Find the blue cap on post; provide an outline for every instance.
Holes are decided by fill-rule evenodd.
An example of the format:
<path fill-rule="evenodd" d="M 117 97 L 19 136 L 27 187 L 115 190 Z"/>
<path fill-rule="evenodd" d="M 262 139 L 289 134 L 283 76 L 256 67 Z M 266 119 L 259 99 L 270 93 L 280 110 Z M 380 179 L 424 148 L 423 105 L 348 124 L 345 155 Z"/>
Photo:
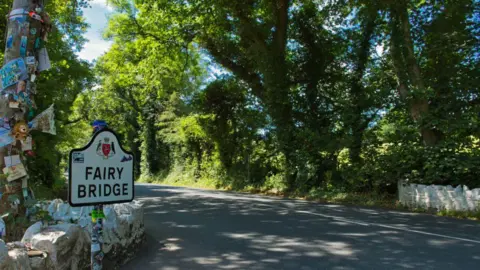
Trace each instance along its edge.
<path fill-rule="evenodd" d="M 94 128 L 94 132 L 97 132 L 102 129 L 107 127 L 107 125 L 106 121 L 102 120 L 95 120 L 94 122 L 93 120 L 92 127 Z"/>

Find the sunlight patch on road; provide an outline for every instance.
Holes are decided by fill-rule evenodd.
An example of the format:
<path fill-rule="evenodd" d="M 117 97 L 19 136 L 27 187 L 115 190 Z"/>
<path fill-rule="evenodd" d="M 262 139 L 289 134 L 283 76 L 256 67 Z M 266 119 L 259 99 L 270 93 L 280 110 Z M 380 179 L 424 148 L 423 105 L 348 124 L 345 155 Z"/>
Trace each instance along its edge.
<path fill-rule="evenodd" d="M 327 233 L 327 235 L 341 236 L 352 237 L 369 237 L 375 235 L 372 233 L 340 233 L 336 232 L 334 233 Z"/>
<path fill-rule="evenodd" d="M 251 239 L 257 235 L 256 233 L 224 233 L 223 235 L 230 238 L 237 239 Z"/>
<path fill-rule="evenodd" d="M 305 239 L 297 237 L 283 237 L 276 235 L 263 235 L 256 233 L 222 233 L 221 235 L 230 238 L 250 241 L 251 243 L 249 247 L 256 250 L 265 250 L 269 252 L 284 253 L 286 257 L 304 256 L 316 258 L 331 255 L 355 258 L 354 256 L 358 251 L 351 248 L 351 246 L 345 242 L 331 241 L 315 240 L 314 243 L 310 242 Z"/>
<path fill-rule="evenodd" d="M 309 257 L 322 257 L 326 255 L 322 252 L 316 251 L 309 251 L 311 252 L 306 252 L 305 255 Z"/>
<path fill-rule="evenodd" d="M 291 249 L 279 247 L 271 247 L 273 248 L 269 248 L 266 250 L 273 252 L 292 252 L 293 250 Z"/>
<path fill-rule="evenodd" d="M 269 258 L 265 259 L 262 259 L 261 262 L 273 263 L 277 263 L 281 262 L 277 259 Z"/>
<path fill-rule="evenodd" d="M 184 228 L 192 228 L 196 229 L 201 228 L 204 226 L 202 225 L 198 225 L 194 224 L 190 225 L 178 224 L 175 222 L 165 221 L 167 222 L 163 222 L 163 224 L 165 224 L 169 226 L 169 227 Z"/>
<path fill-rule="evenodd" d="M 351 249 L 349 245 L 343 242 L 325 242 L 325 246 L 327 247 L 323 248 L 328 252 L 334 255 L 343 256 L 349 256 L 353 255 L 354 251 Z"/>
<path fill-rule="evenodd" d="M 220 258 L 216 257 L 196 257 L 192 258 L 192 260 L 199 264 L 208 265 L 212 265 L 219 264 L 222 260 Z"/>
<path fill-rule="evenodd" d="M 164 248 L 162 248 L 162 250 L 173 251 L 177 251 L 183 249 L 180 246 L 174 243 L 169 243 L 165 244 Z"/>

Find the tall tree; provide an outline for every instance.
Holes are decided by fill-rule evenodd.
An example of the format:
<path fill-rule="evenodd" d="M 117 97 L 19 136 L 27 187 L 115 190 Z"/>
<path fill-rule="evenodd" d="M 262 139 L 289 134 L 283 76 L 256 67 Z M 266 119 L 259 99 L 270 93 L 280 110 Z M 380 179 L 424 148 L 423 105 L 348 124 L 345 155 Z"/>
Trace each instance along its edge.
<path fill-rule="evenodd" d="M 19 99 L 21 111 L 15 108 L 22 116 L 25 122 L 30 121 L 37 115 L 55 103 L 56 132 L 58 136 L 35 131 L 31 132 L 33 139 L 33 151 L 23 152 L 20 144 L 16 144 L 17 149 L 12 148 L 11 154 L 15 155 L 17 151 L 22 158 L 22 162 L 28 170 L 28 187 L 41 187 L 53 193 L 53 185 L 58 185 L 58 189 L 63 188 L 64 180 L 60 178 L 60 171 L 61 157 L 67 151 L 63 147 L 73 141 L 76 136 L 70 134 L 70 125 L 72 121 L 68 119 L 71 112 L 71 106 L 79 93 L 91 84 L 92 76 L 89 64 L 78 59 L 75 52 L 82 47 L 85 40 L 82 36 L 86 26 L 82 17 L 81 9 L 87 5 L 86 1 L 12 1 L 0 3 L 0 8 L 3 14 L 9 14 L 10 8 L 17 9 L 26 7 L 26 11 L 32 11 L 32 17 L 28 14 L 7 17 L 5 28 L 0 29 L 0 36 L 6 36 L 6 42 L 0 44 L 1 51 L 6 50 L 5 58 L 23 58 L 27 63 L 29 75 L 25 91 L 29 90 L 32 92 L 18 93 L 12 90 L 14 100 L 16 96 L 24 98 Z M 42 66 L 33 66 L 32 55 L 37 61 L 45 54 L 37 52 L 44 46 L 48 47 L 48 54 L 52 68 L 38 73 Z M 52 30 L 47 37 L 42 35 L 44 27 L 51 28 L 46 24 L 48 21 L 47 12 L 53 19 Z M 8 184 L 14 184 L 18 183 L 20 200 L 26 192 L 21 191 L 27 181 L 13 181 Z M 9 28 L 13 21 L 19 22 L 25 20 L 24 24 L 13 29 Z M 24 50 L 19 48 L 22 44 L 22 38 L 27 41 L 25 53 L 25 57 L 22 57 Z M 28 202 L 26 206 L 34 204 L 28 191 Z M 32 82 L 32 72 L 37 69 L 35 80 Z M 2 201 L 8 201 L 8 195 L 3 194 Z M 21 223 L 17 223 L 18 232 L 21 233 Z M 35 86 L 38 91 L 33 102 Z M 4 97 L 2 105 L 9 106 Z M 11 88 L 16 86 L 11 86 L 5 90 L 9 93 Z M 24 106 L 25 100 L 31 102 Z M 2 156 L 1 161 L 3 165 L 5 159 Z M 2 121 L 4 117 L 2 110 Z"/>
<path fill-rule="evenodd" d="M 415 53 L 414 43 L 412 39 L 410 22 L 408 12 L 408 1 L 403 0 L 392 3 L 390 8 L 391 18 L 391 52 L 398 83 L 398 90 L 401 97 L 406 100 L 410 100 L 410 110 L 412 118 L 420 124 L 420 131 L 425 145 L 432 146 L 438 143 L 442 136 L 442 132 L 429 125 L 427 118 L 430 111 L 430 106 L 425 95 L 427 91 Z"/>
<path fill-rule="evenodd" d="M 378 8 L 375 3 L 367 3 L 368 6 L 360 11 L 358 16 L 364 18 L 361 24 L 361 38 L 355 44 L 356 50 L 354 58 L 355 58 L 355 62 L 352 75 L 350 81 L 350 91 L 352 98 L 350 122 L 348 124 L 351 129 L 352 136 L 350 148 L 350 159 L 353 164 L 361 164 L 361 154 L 364 130 L 365 131 L 371 119 L 367 119 L 363 116 L 367 109 L 369 109 L 366 91 L 363 85 L 363 78 L 366 72 L 367 66 L 372 48 L 372 42 L 379 12 Z"/>
<path fill-rule="evenodd" d="M 105 33 L 105 37 L 113 39 L 114 43 L 110 51 L 100 58 L 96 66 L 97 73 L 102 87 L 91 94 L 107 107 L 96 108 L 89 113 L 90 117 L 111 119 L 113 125 L 120 128 L 122 134 L 131 139 L 132 150 L 142 151 L 143 155 L 137 155 L 137 159 L 143 157 L 143 171 L 144 175 L 155 175 L 169 169 L 169 147 L 164 143 L 159 135 L 163 126 L 158 124 L 171 105 L 170 101 L 176 96 L 187 98 L 198 88 L 203 76 L 199 67 L 198 56 L 193 49 L 192 45 L 172 35 L 166 43 L 160 43 L 157 36 L 143 31 L 138 23 L 143 18 L 137 15 L 138 9 L 128 1 L 113 1 L 113 5 L 118 12 L 110 21 Z M 112 117 L 112 114 L 125 116 L 125 118 Z M 132 33 L 140 32 L 132 39 Z M 160 36 L 165 37 L 167 33 L 163 32 Z"/>
<path fill-rule="evenodd" d="M 2 97 L 1 101 L 2 135 L 3 144 L 0 150 L 0 166 L 3 170 L 3 179 L 8 182 L 2 188 L 3 197 L 0 212 L 9 212 L 8 220 L 22 218 L 25 214 L 24 200 L 29 198 L 27 169 L 25 167 L 26 159 L 22 152 L 32 150 L 31 139 L 29 135 L 28 114 L 32 115 L 35 107 L 33 97 L 36 92 L 36 78 L 39 72 L 49 68 L 46 63 L 46 50 L 41 48 L 41 42 L 45 41 L 50 29 L 50 19 L 44 10 L 43 1 L 29 0 L 15 0 L 12 5 L 12 11 L 7 15 L 6 45 L 4 57 L 4 65 L 0 73 Z M 6 230 L 14 230 L 14 227 L 10 227 Z M 8 204 L 12 207 L 9 211 Z"/>

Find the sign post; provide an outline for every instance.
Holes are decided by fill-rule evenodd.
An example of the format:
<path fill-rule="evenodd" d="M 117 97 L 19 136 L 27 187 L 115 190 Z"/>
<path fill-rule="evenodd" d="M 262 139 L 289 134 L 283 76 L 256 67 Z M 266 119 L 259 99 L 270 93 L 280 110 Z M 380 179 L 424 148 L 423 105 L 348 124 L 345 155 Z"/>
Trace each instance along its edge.
<path fill-rule="evenodd" d="M 133 200 L 134 196 L 134 161 L 133 154 L 123 149 L 116 134 L 111 130 L 106 127 L 106 123 L 102 121 L 94 121 L 94 134 L 91 140 L 85 147 L 78 149 L 74 149 L 70 152 L 69 165 L 69 195 L 68 197 L 70 206 L 86 206 L 93 205 L 94 209 L 91 214 L 92 222 L 92 236 L 91 255 L 92 269 L 97 270 L 102 269 L 102 262 L 104 255 L 102 251 L 102 234 L 104 213 L 103 212 L 103 205 L 115 203 L 129 202 Z"/>

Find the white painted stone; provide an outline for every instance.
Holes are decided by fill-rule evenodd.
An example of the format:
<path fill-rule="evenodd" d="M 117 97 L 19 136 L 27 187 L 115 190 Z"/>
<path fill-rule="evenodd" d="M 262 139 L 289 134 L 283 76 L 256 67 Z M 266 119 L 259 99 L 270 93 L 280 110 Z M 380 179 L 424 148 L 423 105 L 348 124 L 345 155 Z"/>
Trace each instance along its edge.
<path fill-rule="evenodd" d="M 91 216 L 89 215 L 93 209 L 93 206 L 84 206 L 82 207 L 70 207 L 70 213 L 69 213 L 72 220 L 77 224 L 88 231 L 91 234 L 92 227 Z"/>
<path fill-rule="evenodd" d="M 105 217 L 103 235 L 104 242 L 103 251 L 110 260 L 119 264 L 122 264 L 131 259 L 145 239 L 145 234 L 143 218 L 143 211 L 142 204 L 137 201 L 134 201 L 130 203 L 117 204 L 105 206 L 104 211 Z"/>
<path fill-rule="evenodd" d="M 3 238 L 6 234 L 6 226 L 2 218 L 0 218 L 0 238 Z"/>
<path fill-rule="evenodd" d="M 40 203 L 41 207 L 49 212 L 55 220 L 67 222 L 43 228 L 39 221 L 28 228 L 22 239 L 21 246 L 25 243 L 31 243 L 33 248 L 46 252 L 44 257 L 34 257 L 29 259 L 30 268 L 25 265 L 25 269 L 82 269 L 90 265 L 90 249 L 91 219 L 89 215 L 94 207 L 72 207 L 58 199 L 48 203 Z M 134 256 L 145 239 L 145 234 L 142 204 L 137 201 L 133 202 L 103 206 L 105 216 L 103 234 L 103 251 L 110 262 L 117 266 L 124 264 Z M 3 242 L 0 242 L 0 269 L 23 269 L 16 267 L 25 264 L 23 253 L 17 250 L 19 246 L 10 243 L 11 249 L 15 251 L 8 257 L 8 249 Z M 78 224 L 67 223 L 72 220 Z"/>
<path fill-rule="evenodd" d="M 55 211 L 56 213 L 58 209 L 57 209 L 59 204 L 63 203 L 64 202 L 60 199 L 54 199 L 56 200 L 52 200 L 49 205 L 47 209 L 48 213 L 49 211 L 50 216 L 52 216 L 53 218 Z"/>
<path fill-rule="evenodd" d="M 39 221 L 29 227 L 24 234 L 24 235 L 21 241 L 23 243 L 30 243 L 31 241 L 31 240 L 35 234 L 40 233 L 42 227 L 42 223 L 43 222 Z"/>
<path fill-rule="evenodd" d="M 435 208 L 437 203 L 437 197 L 434 189 L 432 186 L 428 186 L 425 188 L 426 198 L 426 207 L 429 208 Z"/>
<path fill-rule="evenodd" d="M 55 220 L 66 221 L 70 221 L 71 217 L 72 218 L 71 214 L 70 205 L 67 203 L 62 203 L 64 202 L 57 204 L 57 210 L 58 211 L 54 212 L 53 217 Z"/>
<path fill-rule="evenodd" d="M 0 269 L 12 269 L 12 261 L 8 253 L 8 249 L 4 241 L 0 239 Z"/>
<path fill-rule="evenodd" d="M 45 251 L 42 256 L 32 257 L 30 259 L 30 265 L 32 269 L 33 270 L 54 270 L 55 268 L 54 264 L 53 264 L 48 255 Z"/>
<path fill-rule="evenodd" d="M 10 250 L 12 250 L 16 248 L 24 248 L 26 247 L 24 243 L 17 241 L 15 242 L 11 242 L 7 243 L 7 248 Z"/>
<path fill-rule="evenodd" d="M 399 199 L 401 204 L 414 208 L 421 208 L 443 210 L 443 209 L 461 211 L 480 211 L 480 188 L 470 190 L 467 186 L 458 186 L 454 188 L 451 186 L 432 185 L 428 186 L 417 184 L 408 184 L 404 182 L 400 182 L 398 185 Z"/>
<path fill-rule="evenodd" d="M 22 248 L 17 248 L 19 249 L 14 249 L 9 251 L 8 254 L 12 261 L 12 263 L 13 269 L 30 270 L 31 270 L 30 262 L 26 249 Z"/>
<path fill-rule="evenodd" d="M 75 224 L 64 223 L 50 226 L 33 236 L 32 241 L 32 247 L 39 250 L 47 252 L 50 256 L 50 258 L 56 269 L 70 269 L 74 270 L 78 269 L 82 269 L 90 263 L 90 238 L 87 232 L 79 226 Z"/>

